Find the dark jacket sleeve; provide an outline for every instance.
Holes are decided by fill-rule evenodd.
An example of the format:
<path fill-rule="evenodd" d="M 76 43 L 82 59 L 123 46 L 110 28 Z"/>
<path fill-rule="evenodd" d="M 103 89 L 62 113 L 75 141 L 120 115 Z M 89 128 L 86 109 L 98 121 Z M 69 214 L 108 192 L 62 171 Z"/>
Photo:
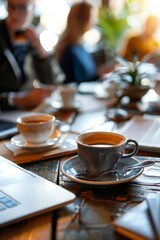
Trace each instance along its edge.
<path fill-rule="evenodd" d="M 12 109 L 14 108 L 10 106 L 8 99 L 8 94 L 13 91 L 16 92 L 19 90 L 20 86 L 21 79 L 21 75 L 19 67 L 13 55 L 13 54 L 9 48 L 4 36 L 5 35 L 4 30 L 4 21 L 0 21 L 0 109 L 3 110 L 7 110 Z"/>
<path fill-rule="evenodd" d="M 37 78 L 39 79 L 41 83 L 46 84 L 54 84 L 54 75 L 52 69 L 52 64 L 51 57 L 53 56 L 48 55 L 48 57 L 44 59 L 40 59 L 37 55 L 35 51 L 34 50 L 32 54 L 33 62 L 33 66 L 36 73 Z"/>
<path fill-rule="evenodd" d="M 5 20 L 1 20 L 0 23 L 0 109 L 2 110 L 6 110 L 14 108 L 12 107 L 11 107 L 8 101 L 8 94 L 11 92 L 18 92 L 22 86 L 22 73 L 17 62 L 13 53 L 10 45 L 8 40 L 7 42 L 7 35 L 5 23 Z M 53 80 L 52 67 L 51 62 L 49 57 L 45 59 L 41 59 L 37 56 L 36 51 L 35 49 L 30 49 L 32 50 L 28 53 L 32 56 L 30 57 L 34 60 L 32 62 L 33 66 L 32 66 L 35 72 L 36 77 L 43 83 L 46 84 L 53 84 Z"/>

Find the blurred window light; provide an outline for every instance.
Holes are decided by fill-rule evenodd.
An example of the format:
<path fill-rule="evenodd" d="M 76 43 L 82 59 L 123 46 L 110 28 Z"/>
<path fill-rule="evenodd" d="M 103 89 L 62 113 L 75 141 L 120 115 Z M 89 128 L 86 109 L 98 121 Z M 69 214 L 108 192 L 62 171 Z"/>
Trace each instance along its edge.
<path fill-rule="evenodd" d="M 58 36 L 60 35 L 63 30 L 65 26 L 66 21 L 69 10 L 69 6 L 66 0 L 37 0 L 38 5 L 39 3 L 40 21 L 40 25 L 43 30 L 40 34 L 40 39 L 41 43 L 45 50 L 49 52 L 54 50 L 54 46 L 55 46 L 58 40 Z"/>
<path fill-rule="evenodd" d="M 95 44 L 99 42 L 101 38 L 101 34 L 99 29 L 95 27 L 93 28 L 90 30 L 89 30 L 84 34 L 83 39 L 86 43 L 93 44 Z"/>
<path fill-rule="evenodd" d="M 0 19 L 2 19 L 6 18 L 8 14 L 7 13 L 5 4 L 2 2 L 0 2 Z"/>
<path fill-rule="evenodd" d="M 44 30 L 44 31 L 40 33 L 40 41 L 43 47 L 47 52 L 51 52 L 54 48 L 57 43 L 58 39 L 58 35 L 55 35 L 57 34 L 53 31 L 49 30 Z"/>
<path fill-rule="evenodd" d="M 69 7 L 67 3 L 67 1 L 63 0 L 41 0 L 41 5 L 40 24 L 45 27 L 45 28 L 55 32 L 56 34 L 61 33 L 64 28 L 69 9 Z"/>
<path fill-rule="evenodd" d="M 159 0 L 145 0 L 144 6 L 145 4 L 145 9 L 144 9 L 147 14 L 151 14 L 158 15 L 159 17 L 160 2 Z"/>
<path fill-rule="evenodd" d="M 101 33 L 98 27 L 93 27 L 93 28 L 89 30 L 85 33 L 83 37 L 84 45 L 86 47 L 87 51 L 92 52 L 97 51 L 98 45 L 101 39 Z"/>

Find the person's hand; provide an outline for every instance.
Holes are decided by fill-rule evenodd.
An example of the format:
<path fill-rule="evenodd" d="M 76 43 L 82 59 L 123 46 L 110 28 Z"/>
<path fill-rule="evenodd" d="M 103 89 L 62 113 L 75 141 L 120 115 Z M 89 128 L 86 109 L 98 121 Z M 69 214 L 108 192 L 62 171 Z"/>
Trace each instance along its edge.
<path fill-rule="evenodd" d="M 111 72 L 115 70 L 115 64 L 116 66 L 115 62 L 111 61 L 112 62 L 105 63 L 99 66 L 98 70 L 97 71 L 98 76 L 101 77 L 102 77 L 106 74 Z"/>
<path fill-rule="evenodd" d="M 39 57 L 41 58 L 45 58 L 47 57 L 47 53 L 42 46 L 40 42 L 39 36 L 38 35 L 34 29 L 32 28 L 27 28 L 25 31 L 25 37 L 29 40 L 31 47 L 35 48 L 37 52 Z"/>
<path fill-rule="evenodd" d="M 44 98 L 50 97 L 51 95 L 55 89 L 53 86 L 42 86 L 44 87 L 33 89 L 32 91 L 28 92 L 23 92 L 16 94 L 12 100 L 14 104 L 15 105 L 23 109 L 32 109 L 36 107 L 40 104 L 46 99 Z"/>

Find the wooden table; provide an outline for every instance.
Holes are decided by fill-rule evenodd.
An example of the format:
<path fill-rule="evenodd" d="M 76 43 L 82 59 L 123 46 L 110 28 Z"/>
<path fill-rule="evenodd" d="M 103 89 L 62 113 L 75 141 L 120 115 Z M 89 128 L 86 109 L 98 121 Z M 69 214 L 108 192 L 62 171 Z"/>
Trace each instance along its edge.
<path fill-rule="evenodd" d="M 21 239 L 26 240 L 47 240 L 54 239 L 58 240 L 87 239 L 105 239 L 114 240 L 125 239 L 125 238 L 117 234 L 114 229 L 112 222 L 119 216 L 137 204 L 143 201 L 145 197 L 152 193 L 160 192 L 160 178 L 158 183 L 150 182 L 150 178 L 144 176 L 136 179 L 134 181 L 116 185 L 108 186 L 94 186 L 76 183 L 66 178 L 59 169 L 64 160 L 74 155 L 70 155 L 59 158 L 48 160 L 40 163 L 42 168 L 49 162 L 54 162 L 57 166 L 57 167 L 54 173 L 55 178 L 54 182 L 75 193 L 77 197 L 73 203 L 53 212 L 48 213 L 4 228 L 0 230 L 0 239 L 9 240 L 17 240 Z M 104 114 L 106 110 L 106 101 L 95 101 L 94 97 L 90 95 L 92 105 L 89 107 L 86 106 L 78 115 L 72 125 L 72 130 L 75 131 L 81 132 L 101 124 L 106 121 Z M 160 157 L 160 153 L 153 154 L 144 152 L 139 152 L 138 155 Z M 37 166 L 38 163 L 32 163 L 23 165 L 25 168 L 33 170 L 33 166 Z M 160 158 L 156 158 L 156 163 L 160 168 Z M 108 130 L 114 125 L 110 122 L 108 122 Z M 37 174 L 41 175 L 40 167 L 38 170 Z"/>

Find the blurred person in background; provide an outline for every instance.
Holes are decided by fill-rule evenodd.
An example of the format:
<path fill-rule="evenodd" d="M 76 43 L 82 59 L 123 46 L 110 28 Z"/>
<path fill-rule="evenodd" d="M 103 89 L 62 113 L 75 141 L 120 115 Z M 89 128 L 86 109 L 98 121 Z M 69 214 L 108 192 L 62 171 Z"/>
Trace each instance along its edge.
<path fill-rule="evenodd" d="M 126 44 L 123 49 L 121 55 L 130 61 L 133 61 L 133 58 L 135 55 L 140 62 L 144 56 L 148 54 L 151 54 L 156 53 L 160 51 L 160 43 L 156 38 L 155 34 L 159 26 L 159 19 L 158 17 L 153 15 L 149 15 L 146 20 L 144 25 L 144 29 L 142 33 L 130 36 L 128 38 L 126 41 Z"/>
<path fill-rule="evenodd" d="M 72 5 L 67 18 L 66 28 L 60 37 L 55 49 L 54 55 L 62 69 L 65 75 L 65 79 L 64 83 L 68 84 L 69 83 L 77 83 L 78 86 L 82 82 L 87 82 L 97 80 L 101 78 L 108 73 L 114 69 L 114 64 L 113 62 L 102 64 L 101 66 L 97 67 L 95 62 L 92 56 L 86 49 L 83 44 L 83 37 L 86 32 L 91 29 L 91 27 L 95 24 L 94 19 L 94 10 L 93 6 L 89 3 L 85 2 L 79 2 Z"/>
<path fill-rule="evenodd" d="M 35 0 L 7 0 L 7 6 L 8 14 L 7 18 L 0 21 L 0 109 L 3 110 L 22 108 L 20 109 L 31 109 L 35 107 L 41 103 L 46 97 L 49 97 L 54 90 L 52 75 L 52 70 L 50 64 L 49 57 L 47 53 L 42 46 L 40 42 L 39 37 L 35 30 L 35 27 L 31 25 L 32 20 L 34 15 L 35 5 Z M 34 72 L 34 77 L 37 78 L 40 83 L 37 88 L 33 88 L 33 76 L 30 75 L 29 71 Z"/>

